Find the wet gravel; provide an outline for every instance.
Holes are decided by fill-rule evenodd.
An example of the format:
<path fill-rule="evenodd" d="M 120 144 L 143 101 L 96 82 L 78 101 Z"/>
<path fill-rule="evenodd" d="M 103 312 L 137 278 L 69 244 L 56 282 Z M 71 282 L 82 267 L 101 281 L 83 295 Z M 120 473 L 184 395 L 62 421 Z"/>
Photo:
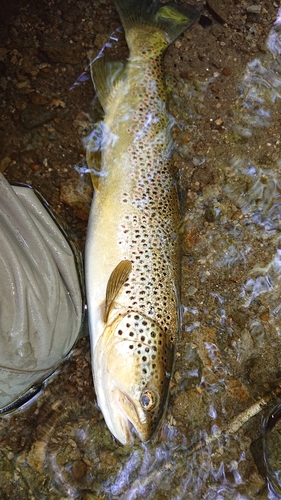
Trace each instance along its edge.
<path fill-rule="evenodd" d="M 165 58 L 170 111 L 177 120 L 173 131 L 175 143 L 174 161 L 177 171 L 183 212 L 182 235 L 182 279 L 183 327 L 178 349 L 169 405 L 165 422 L 154 444 L 127 449 L 114 442 L 96 405 L 90 366 L 89 341 L 83 338 L 35 403 L 17 415 L 0 420 L 0 496 L 4 499 L 120 498 L 249 499 L 269 499 L 262 457 L 261 436 L 261 416 L 268 412 L 267 408 L 255 414 L 254 406 L 259 400 L 269 407 L 280 398 L 280 239 L 280 113 L 281 61 L 276 47 L 269 50 L 267 40 L 277 15 L 278 3 L 270 1 L 209 0 L 193 2 L 202 11 L 198 22 L 168 49 Z M 129 54 L 113 3 L 104 1 L 36 1 L 32 2 L 2 2 L 3 23 L 0 35 L 0 170 L 9 180 L 31 183 L 63 217 L 75 235 L 78 248 L 83 251 L 92 190 L 88 176 L 80 174 L 86 161 L 82 139 L 101 115 L 87 68 L 90 59 L 98 54 L 105 44 L 112 44 L 106 50 L 110 56 L 124 60 Z M 241 426 L 234 425 L 239 415 L 244 415 Z M 110 38 L 111 33 L 118 36 L 118 43 Z"/>

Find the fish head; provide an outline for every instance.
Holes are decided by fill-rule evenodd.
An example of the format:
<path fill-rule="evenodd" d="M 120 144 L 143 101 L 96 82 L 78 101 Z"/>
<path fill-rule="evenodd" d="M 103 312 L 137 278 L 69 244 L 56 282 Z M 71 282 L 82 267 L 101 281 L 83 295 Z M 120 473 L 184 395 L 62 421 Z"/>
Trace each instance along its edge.
<path fill-rule="evenodd" d="M 136 434 L 142 442 L 149 441 L 161 423 L 166 405 L 173 362 L 174 345 L 169 336 L 158 324 L 148 317 L 132 311 L 122 317 L 117 318 L 111 325 L 106 326 L 104 331 L 97 343 L 94 356 L 95 386 L 99 405 L 103 413 L 107 425 L 114 436 L 123 444 L 132 444 Z"/>

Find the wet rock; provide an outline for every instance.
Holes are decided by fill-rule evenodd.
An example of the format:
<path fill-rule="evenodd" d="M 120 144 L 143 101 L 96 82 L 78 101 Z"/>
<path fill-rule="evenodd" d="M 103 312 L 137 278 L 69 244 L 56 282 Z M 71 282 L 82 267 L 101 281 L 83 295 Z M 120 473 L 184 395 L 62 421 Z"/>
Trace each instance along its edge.
<path fill-rule="evenodd" d="M 202 376 L 201 378 L 202 384 L 201 384 L 203 389 L 207 389 L 218 387 L 219 382 L 218 379 L 218 378 L 213 371 L 213 370 L 207 367 L 204 367 L 202 370 Z"/>
<path fill-rule="evenodd" d="M 31 92 L 28 96 L 30 100 L 33 104 L 40 105 L 44 105 L 48 104 L 49 100 L 48 97 L 44 96 L 37 92 Z"/>
<path fill-rule="evenodd" d="M 231 379 L 227 384 L 227 390 L 228 394 L 231 398 L 237 402 L 246 403 L 249 398 L 249 394 L 247 388 L 243 385 L 241 381 L 239 380 Z"/>
<path fill-rule="evenodd" d="M 194 184 L 198 181 L 200 188 L 201 188 L 206 185 L 212 183 L 214 180 L 216 175 L 216 171 L 214 170 L 210 170 L 207 164 L 203 166 L 200 166 L 196 168 L 192 176 L 192 184 Z"/>
<path fill-rule="evenodd" d="M 250 398 L 248 391 L 241 381 L 233 379 L 228 381 L 225 394 L 221 397 L 221 402 L 225 412 L 228 417 L 231 417 L 238 412 L 243 410 Z"/>
<path fill-rule="evenodd" d="M 263 324 L 259 321 L 257 320 L 255 320 L 251 323 L 250 328 L 250 332 L 253 339 L 256 345 L 264 340 L 264 328 Z"/>
<path fill-rule="evenodd" d="M 61 187 L 60 194 L 60 202 L 64 203 L 68 205 L 73 208 L 75 212 L 77 217 L 83 220 L 87 220 L 89 215 L 90 206 L 91 202 L 93 189 L 90 182 L 85 181 L 81 187 L 78 180 L 76 184 L 74 180 L 69 180 Z"/>
<path fill-rule="evenodd" d="M 178 370 L 175 373 L 175 380 L 178 387 L 176 388 L 182 391 L 187 391 L 193 389 L 200 384 L 201 378 L 202 369 L 202 365 L 201 361 L 193 344 L 191 344 L 184 338 L 179 345 L 179 349 L 181 353 L 180 361 Z"/>
<path fill-rule="evenodd" d="M 81 53 L 76 46 L 70 43 L 69 40 L 60 39 L 58 42 L 54 40 L 45 38 L 41 44 L 41 48 L 42 52 L 46 54 L 49 60 L 56 63 L 61 63 L 73 65 L 81 63 Z"/>
<path fill-rule="evenodd" d="M 222 74 L 225 76 L 231 76 L 232 72 L 232 68 L 228 66 L 224 67 L 222 70 Z"/>
<path fill-rule="evenodd" d="M 191 227 L 190 229 L 186 231 L 186 233 L 184 237 L 184 245 L 188 247 L 189 249 L 193 249 L 200 239 L 200 235 L 199 230 L 195 227 Z"/>
<path fill-rule="evenodd" d="M 236 353 L 237 359 L 239 359 L 240 363 L 243 364 L 248 361 L 251 355 L 254 349 L 254 344 L 253 339 L 250 333 L 246 327 L 241 332 L 236 328 L 234 328 L 232 344 L 234 348 Z"/>
<path fill-rule="evenodd" d="M 263 310 L 265 311 L 260 312 L 260 317 L 261 321 L 265 322 L 269 322 L 268 321 L 270 317 L 268 309 Z"/>
<path fill-rule="evenodd" d="M 261 5 L 251 5 L 246 8 L 246 10 L 247 12 L 256 14 L 260 14 L 261 12 Z"/>
<path fill-rule="evenodd" d="M 49 122 L 55 117 L 55 111 L 46 109 L 33 103 L 29 103 L 26 108 L 21 114 L 21 119 L 24 126 L 28 129 L 32 129 Z"/>
<path fill-rule="evenodd" d="M 219 199 L 221 195 L 221 188 L 219 185 L 210 183 L 212 184 L 205 185 L 202 189 L 203 195 L 206 200 Z"/>
<path fill-rule="evenodd" d="M 108 35 L 106 34 L 97 34 L 94 41 L 94 46 L 100 49 L 105 46 L 105 45 L 108 41 Z"/>
<path fill-rule="evenodd" d="M 211 223 L 215 221 L 216 219 L 216 212 L 213 206 L 209 204 L 205 211 L 204 216 L 204 217 L 206 221 Z"/>
<path fill-rule="evenodd" d="M 85 477 L 87 473 L 87 467 L 86 463 L 82 460 L 78 460 L 74 462 L 74 463 L 71 470 L 74 479 L 79 481 Z"/>
<path fill-rule="evenodd" d="M 11 158 L 7 157 L 4 157 L 4 158 L 0 160 L 0 172 L 2 172 L 3 173 L 7 168 L 11 162 Z"/>
<path fill-rule="evenodd" d="M 278 370 L 278 366 L 276 366 L 276 359 L 275 362 L 271 364 L 266 362 L 262 358 L 258 357 L 251 357 L 247 362 L 246 367 L 245 367 L 248 372 L 248 377 L 251 382 L 257 384 L 259 387 L 270 381 L 274 381 L 279 376 Z"/>
<path fill-rule="evenodd" d="M 196 156 L 192 158 L 192 162 L 195 167 L 197 167 L 201 165 L 203 162 L 204 164 L 204 159 L 201 158 L 197 156 Z"/>
<path fill-rule="evenodd" d="M 199 422 L 202 417 L 205 420 L 204 414 L 205 416 L 207 413 L 207 406 L 204 401 L 200 393 L 195 389 L 187 392 L 178 394 L 173 403 L 172 412 L 173 416 L 179 425 L 180 424 L 186 426 L 192 425 L 193 428 L 196 427 L 196 422 Z"/>
<path fill-rule="evenodd" d="M 227 23 L 227 22 L 229 15 L 229 1 L 227 0 L 207 0 L 207 6 L 209 11 L 216 20 L 221 23 Z"/>
<path fill-rule="evenodd" d="M 233 321 L 242 329 L 246 326 L 248 315 L 245 313 L 241 311 L 235 311 L 234 313 L 233 311 L 232 317 L 231 315 Z"/>
<path fill-rule="evenodd" d="M 35 65 L 30 59 L 30 57 L 24 57 L 22 62 L 21 65 L 21 71 L 25 74 L 30 75 L 34 77 L 38 75 L 39 70 L 38 66 Z"/>

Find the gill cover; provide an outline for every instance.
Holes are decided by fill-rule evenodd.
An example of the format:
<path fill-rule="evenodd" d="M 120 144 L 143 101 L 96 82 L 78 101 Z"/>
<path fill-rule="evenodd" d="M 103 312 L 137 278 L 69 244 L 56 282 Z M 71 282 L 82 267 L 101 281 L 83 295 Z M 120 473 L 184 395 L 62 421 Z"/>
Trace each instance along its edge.
<path fill-rule="evenodd" d="M 169 338 L 153 320 L 137 312 L 131 311 L 123 317 L 119 316 L 111 325 L 106 327 L 97 344 L 95 351 L 96 355 L 94 360 L 95 366 L 95 384 L 98 401 L 109 429 L 122 444 L 130 444 L 133 440 L 132 428 L 136 432 L 140 439 L 145 442 L 151 438 L 161 421 L 167 400 L 168 390 L 173 360 L 173 346 Z"/>

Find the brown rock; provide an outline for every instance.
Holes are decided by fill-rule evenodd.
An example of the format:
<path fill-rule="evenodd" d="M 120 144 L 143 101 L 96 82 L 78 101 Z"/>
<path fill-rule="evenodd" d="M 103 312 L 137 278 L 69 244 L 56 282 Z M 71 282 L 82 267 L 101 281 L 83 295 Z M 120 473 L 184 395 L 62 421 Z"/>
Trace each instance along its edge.
<path fill-rule="evenodd" d="M 227 23 L 229 16 L 229 1 L 227 0 L 207 0 L 207 6 L 209 11 L 216 20 L 222 24 Z"/>
<path fill-rule="evenodd" d="M 204 217 L 207 222 L 213 223 L 216 219 L 216 213 L 213 206 L 209 204 L 205 210 Z"/>
<path fill-rule="evenodd" d="M 48 104 L 49 100 L 47 97 L 42 95 L 37 92 L 31 92 L 28 96 L 30 100 L 33 104 L 40 105 L 44 105 Z"/>
<path fill-rule="evenodd" d="M 85 477 L 87 473 L 87 467 L 86 463 L 82 460 L 78 460 L 74 462 L 72 468 L 72 474 L 74 479 L 79 481 Z"/>
<path fill-rule="evenodd" d="M 197 228 L 196 227 L 192 227 L 187 231 L 185 236 L 184 238 L 184 242 L 189 248 L 193 248 L 198 242 L 200 238 L 199 232 Z"/>
<path fill-rule="evenodd" d="M 249 398 L 249 394 L 247 388 L 243 385 L 241 381 L 233 379 L 227 383 L 227 390 L 229 397 L 231 397 L 234 402 L 241 403 L 246 403 Z"/>
<path fill-rule="evenodd" d="M 89 215 L 90 205 L 92 197 L 92 187 L 90 183 L 85 182 L 81 190 L 81 186 L 77 186 L 79 185 L 79 179 L 76 184 L 72 180 L 68 180 L 61 188 L 60 193 L 60 202 L 64 203 L 68 205 L 73 208 L 77 217 L 83 220 L 87 220 Z"/>
<path fill-rule="evenodd" d="M 207 413 L 207 409 L 206 404 L 200 394 L 195 388 L 191 390 L 183 393 L 181 392 L 178 394 L 173 403 L 172 410 L 173 416 L 177 422 L 182 425 L 192 425 L 193 431 L 196 426 L 196 421 L 200 422 L 201 416 L 204 417 Z"/>
<path fill-rule="evenodd" d="M 3 173 L 7 168 L 11 162 L 11 158 L 7 157 L 4 157 L 4 158 L 0 160 L 0 172 L 2 172 Z"/>
<path fill-rule="evenodd" d="M 233 312 L 231 318 L 232 316 L 232 320 L 242 329 L 245 328 L 248 318 L 247 314 L 243 312 L 238 310 L 238 311 Z"/>
<path fill-rule="evenodd" d="M 224 67 L 222 70 L 222 74 L 225 76 L 230 76 L 232 74 L 232 70 L 231 67 Z"/>
<path fill-rule="evenodd" d="M 46 37 L 41 44 L 41 49 L 47 56 L 50 60 L 56 63 L 70 64 L 73 65 L 81 63 L 81 52 L 76 48 L 75 44 L 70 44 L 69 40 L 60 39 L 59 41 L 55 41 Z"/>
<path fill-rule="evenodd" d="M 245 406 L 251 402 L 251 398 L 246 387 L 245 387 L 241 381 L 233 379 L 228 381 L 225 394 L 221 398 L 222 407 L 224 408 L 226 414 L 230 419 L 234 415 L 245 409 Z"/>

